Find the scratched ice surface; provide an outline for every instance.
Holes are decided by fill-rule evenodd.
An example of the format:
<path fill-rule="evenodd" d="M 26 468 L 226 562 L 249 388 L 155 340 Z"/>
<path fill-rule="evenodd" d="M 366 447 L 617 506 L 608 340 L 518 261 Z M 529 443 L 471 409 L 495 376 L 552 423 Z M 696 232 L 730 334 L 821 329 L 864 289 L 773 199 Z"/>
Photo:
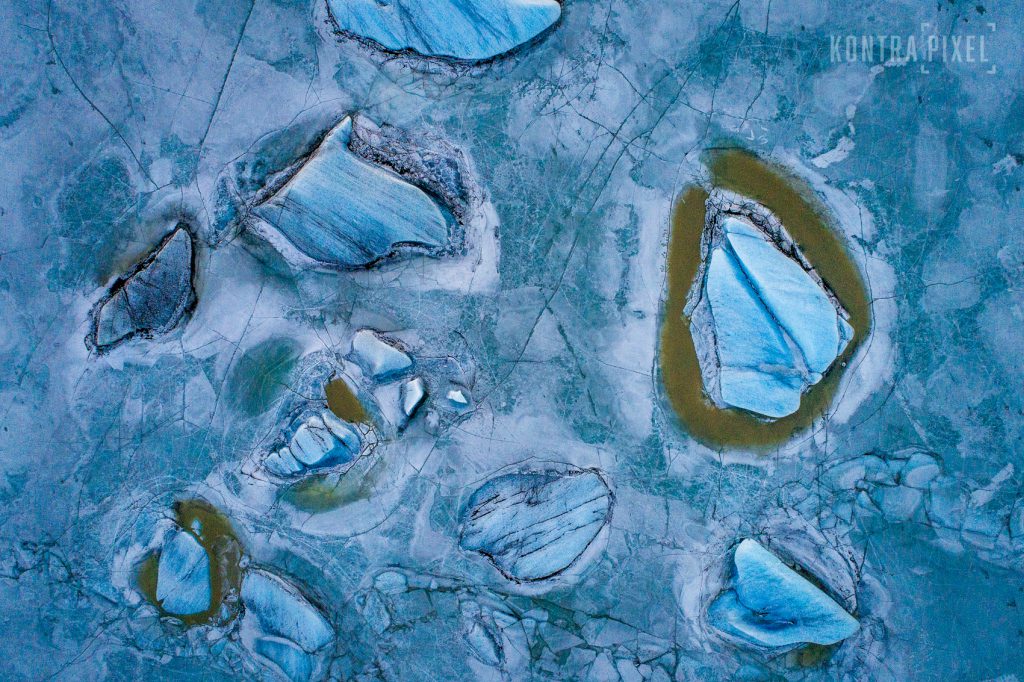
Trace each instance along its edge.
<path fill-rule="evenodd" d="M 14 0 L 0 4 L 0 678 L 5 680 L 1024 680 L 1024 13 L 1015 2 L 661 2 L 564 0 L 559 20 L 535 39 L 486 64 L 389 53 L 335 32 L 325 0 Z M 657 367 L 673 197 L 686 185 L 707 181 L 706 148 L 741 146 L 789 170 L 815 189 L 848 245 L 870 291 L 872 334 L 852 359 L 834 401 L 811 427 L 764 454 L 697 443 L 673 415 Z M 442 251 L 405 253 L 363 269 L 329 271 L 303 266 L 260 233 L 254 212 L 302 169 L 327 131 L 352 114 L 357 124 L 348 150 L 394 183 L 411 183 L 442 209 L 454 238 Z M 211 599 L 219 603 L 201 623 L 161 611 L 147 597 L 140 575 L 175 531 L 208 543 L 216 523 L 175 528 L 175 502 L 201 499 L 229 522 L 242 556 L 232 570 L 224 545 L 209 546 Z M 735 549 L 746 538 L 786 565 L 767 562 L 816 606 L 857 621 L 831 646 L 800 647 L 805 634 L 743 640 L 708 613 L 719 599 L 758 634 L 774 624 L 744 601 Z M 99 352 L 88 340 L 97 304 L 183 223 L 192 238 L 194 307 L 180 267 L 151 271 L 136 281 L 146 309 L 110 310 L 147 330 Z M 611 518 L 588 526 L 593 499 L 579 490 L 551 503 L 550 486 L 525 485 L 495 508 L 527 539 L 526 518 L 537 513 L 546 551 L 534 555 L 489 520 L 484 534 L 465 527 L 488 481 L 527 481 L 523 474 L 594 470 L 609 489 L 594 488 Z M 829 36 L 907 34 L 986 37 L 986 63 L 835 62 Z M 375 357 L 352 355 L 353 338 L 369 329 L 411 361 L 376 373 Z M 170 585 L 191 613 L 205 599 L 205 559 Z M 309 463 L 274 469 L 268 459 L 305 423 Z M 354 398 L 335 398 L 336 432 L 322 418 L 326 383 L 342 380 Z M 528 580 L 513 580 L 507 567 L 528 562 Z M 799 604 L 772 602 L 773 613 L 792 614 Z M 362 403 L 366 420 L 336 403 Z"/>

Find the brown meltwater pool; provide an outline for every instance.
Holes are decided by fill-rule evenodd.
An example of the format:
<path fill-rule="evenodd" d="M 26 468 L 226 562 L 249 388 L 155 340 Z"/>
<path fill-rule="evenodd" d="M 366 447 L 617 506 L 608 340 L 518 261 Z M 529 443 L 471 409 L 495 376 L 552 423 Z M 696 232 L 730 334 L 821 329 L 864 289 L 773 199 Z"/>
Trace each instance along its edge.
<path fill-rule="evenodd" d="M 813 422 L 830 405 L 847 364 L 871 330 L 870 306 L 863 281 L 839 233 L 830 225 L 827 210 L 807 184 L 784 169 L 773 165 L 742 149 L 711 151 L 708 161 L 712 185 L 754 199 L 772 211 L 797 243 L 803 253 L 849 314 L 855 335 L 821 381 L 803 394 L 798 411 L 770 423 L 744 410 L 717 408 L 704 393 L 701 373 L 690 329 L 690 321 L 682 313 L 700 264 L 700 242 L 705 220 L 705 202 L 710 194 L 704 188 L 693 186 L 684 189 L 673 208 L 667 267 L 667 288 L 659 342 L 659 373 L 665 396 L 686 432 L 709 446 L 767 449 L 784 442 Z"/>
<path fill-rule="evenodd" d="M 157 599 L 157 582 L 159 551 L 152 554 L 141 564 L 136 580 L 138 588 L 146 598 L 160 610 L 161 615 L 170 616 L 182 621 L 188 626 L 208 623 L 216 619 L 229 592 L 237 593 L 240 589 L 241 577 L 240 562 L 242 555 L 241 546 L 227 517 L 205 501 L 193 499 L 176 502 L 174 506 L 176 521 L 179 527 L 195 536 L 210 558 L 211 602 L 209 609 L 201 613 L 187 616 L 176 615 L 165 612 Z M 237 605 L 229 604 L 224 622 L 230 621 L 238 613 Z"/>
<path fill-rule="evenodd" d="M 328 407 L 338 418 L 351 423 L 371 423 L 371 419 L 364 406 L 349 385 L 342 378 L 336 378 L 327 383 L 325 390 Z"/>

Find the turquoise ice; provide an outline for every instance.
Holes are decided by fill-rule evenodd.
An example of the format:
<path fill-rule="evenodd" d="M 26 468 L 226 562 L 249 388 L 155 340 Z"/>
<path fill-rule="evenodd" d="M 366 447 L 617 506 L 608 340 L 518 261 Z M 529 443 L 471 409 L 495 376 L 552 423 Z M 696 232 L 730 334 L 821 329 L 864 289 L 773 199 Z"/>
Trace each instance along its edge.
<path fill-rule="evenodd" d="M 350 118 L 346 118 L 325 137 L 312 155 L 281 189 L 256 209 L 256 213 L 279 233 L 302 255 L 326 268 L 347 269 L 368 266 L 394 254 L 400 247 L 413 246 L 429 251 L 443 248 L 448 243 L 448 223 L 437 204 L 421 190 L 391 172 L 359 158 L 348 147 L 352 124 Z"/>
<path fill-rule="evenodd" d="M 802 393 L 819 381 L 852 337 L 852 329 L 820 285 L 794 260 L 784 254 L 753 225 L 734 217 L 726 217 L 721 241 L 712 251 L 704 285 L 710 308 L 716 344 L 721 398 L 725 404 L 772 418 L 784 417 L 798 410 Z"/>
<path fill-rule="evenodd" d="M 422 55 L 441 56 L 474 61 L 487 59 L 502 54 L 533 38 L 553 24 L 560 17 L 560 4 L 552 0 L 439 0 L 435 2 L 420 0 L 328 0 L 331 12 L 339 27 L 344 31 L 373 41 L 390 51 L 412 50 Z"/>
<path fill-rule="evenodd" d="M 858 622 L 830 597 L 786 565 L 756 541 L 747 538 L 737 546 L 734 556 L 735 573 L 734 587 L 720 595 L 709 608 L 709 620 L 716 628 L 757 645 L 768 647 L 784 647 L 802 643 L 833 644 L 851 636 L 859 627 Z"/>
<path fill-rule="evenodd" d="M 210 562 L 208 554 L 193 535 L 186 531 L 179 530 L 163 545 L 158 562 L 157 585 L 156 597 L 163 609 L 169 613 L 184 616 L 201 613 L 209 609 L 211 600 L 210 569 Z"/>
<path fill-rule="evenodd" d="M 350 424 L 340 419 L 328 410 L 324 410 L 301 421 L 294 428 L 288 444 L 267 456 L 264 465 L 273 475 L 284 477 L 292 476 L 315 470 L 351 463 L 358 456 L 362 443 L 362 439 L 358 431 Z"/>

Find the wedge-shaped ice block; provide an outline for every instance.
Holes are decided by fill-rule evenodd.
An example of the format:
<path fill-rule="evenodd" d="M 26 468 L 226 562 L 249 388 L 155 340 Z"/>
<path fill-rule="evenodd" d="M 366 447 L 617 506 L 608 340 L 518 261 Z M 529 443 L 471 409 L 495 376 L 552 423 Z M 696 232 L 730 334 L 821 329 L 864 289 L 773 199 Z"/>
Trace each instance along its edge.
<path fill-rule="evenodd" d="M 348 148 L 352 124 L 350 118 L 346 118 L 328 134 L 319 146 L 292 177 L 270 198 L 256 208 L 256 213 L 286 239 L 291 247 L 307 258 L 324 267 L 342 269 L 368 266 L 390 255 L 402 246 L 417 246 L 429 251 L 441 249 L 448 244 L 448 222 L 436 203 L 421 190 L 393 173 L 359 158 Z"/>
<path fill-rule="evenodd" d="M 734 555 L 735 575 L 733 588 L 722 593 L 709 608 L 709 621 L 718 629 L 754 644 L 766 647 L 784 647 L 803 643 L 832 644 L 851 636 L 859 627 L 858 621 L 827 595 L 793 570 L 754 540 L 747 539 L 738 544 Z"/>
<path fill-rule="evenodd" d="M 328 0 L 331 12 L 341 31 L 371 40 L 390 51 L 411 50 L 425 56 L 440 56 L 472 61 L 484 60 L 504 53 L 532 39 L 553 24 L 560 16 L 560 4 L 551 0 L 387 0 Z"/>
<path fill-rule="evenodd" d="M 260 569 L 249 569 L 242 580 L 241 595 L 246 612 L 254 615 L 264 636 L 279 637 L 289 640 L 306 652 L 313 653 L 323 648 L 334 639 L 334 632 L 325 618 L 298 590 L 278 577 Z"/>
<path fill-rule="evenodd" d="M 192 534 L 183 530 L 178 530 L 163 544 L 158 563 L 156 597 L 162 608 L 169 613 L 184 616 L 199 614 L 209 609 L 211 600 L 210 560 L 206 551 Z"/>
<path fill-rule="evenodd" d="M 195 294 L 192 282 L 193 274 L 193 249 L 192 238 L 187 230 L 179 226 L 126 275 L 118 280 L 94 310 L 93 325 L 89 341 L 98 350 L 103 352 L 137 336 L 147 337 L 168 331 L 178 324 L 195 302 Z"/>
<path fill-rule="evenodd" d="M 757 228 L 744 220 L 730 216 L 723 219 L 721 240 L 711 251 L 701 294 L 708 302 L 717 364 L 714 372 L 702 371 L 703 376 L 717 376 L 718 396 L 725 405 L 747 410 L 769 418 L 781 418 L 798 410 L 802 393 L 819 381 L 853 336 L 853 331 L 833 301 L 814 278 L 797 262 L 785 254 Z M 691 326 L 694 335 L 707 331 Z"/>
<path fill-rule="evenodd" d="M 382 338 L 374 331 L 370 329 L 361 329 L 353 335 L 351 357 L 369 376 L 375 379 L 381 379 L 401 372 L 412 365 L 412 361 L 407 354 Z"/>
<path fill-rule="evenodd" d="M 610 519 L 613 501 L 612 494 L 601 476 L 592 471 L 578 470 L 566 473 L 548 472 L 517 473 L 499 476 L 487 482 L 472 495 L 463 516 L 463 527 L 460 544 L 465 549 L 481 552 L 507 577 L 517 581 L 537 581 L 556 575 L 576 561 Z"/>

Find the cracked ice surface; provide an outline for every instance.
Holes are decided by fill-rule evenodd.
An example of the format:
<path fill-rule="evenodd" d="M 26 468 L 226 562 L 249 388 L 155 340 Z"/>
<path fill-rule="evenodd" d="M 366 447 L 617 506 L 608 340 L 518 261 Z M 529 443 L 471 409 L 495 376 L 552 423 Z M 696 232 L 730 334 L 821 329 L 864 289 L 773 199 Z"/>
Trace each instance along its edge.
<path fill-rule="evenodd" d="M 1024 306 L 1024 156 L 1019 88 L 1024 76 L 1022 16 L 1016 3 L 902 3 L 573 1 L 549 31 L 485 66 L 390 54 L 335 36 L 325 0 L 0 2 L 5 70 L 0 86 L 0 360 L 0 622 L 0 678 L 14 680 L 168 679 L 521 680 L 1011 680 L 1024 669 L 1019 622 L 1024 573 L 1024 371 L 1019 350 Z M 706 182 L 705 149 L 740 144 L 799 177 L 820 200 L 866 282 L 873 324 L 821 418 L 766 454 L 707 447 L 689 436 L 663 401 L 657 355 L 672 204 L 684 185 Z M 415 248 L 365 269 L 327 269 L 256 238 L 254 207 L 296 174 L 324 134 L 352 115 L 351 153 L 423 193 L 466 228 L 439 254 Z M 572 566 L 545 580 L 516 582 L 459 542 L 470 497 L 490 480 L 512 473 L 593 469 L 615 490 L 613 517 Z M 717 630 L 707 618 L 711 602 L 734 586 L 733 547 L 751 537 L 815 580 L 860 627 L 836 645 L 766 651 Z M 187 627 L 140 595 L 136 569 L 170 540 L 175 502 L 197 498 L 221 512 L 244 547 L 238 577 L 209 621 Z M 94 307 L 181 222 L 193 237 L 195 303 L 172 330 L 140 335 L 103 354 L 86 347 Z M 327 409 L 324 385 L 343 380 L 368 413 L 359 456 L 344 464 L 277 477 L 262 464 L 300 422 Z M 924 23 L 941 35 L 985 34 L 988 63 L 834 63 L 829 59 L 830 34 L 915 34 Z M 259 623 L 237 588 L 252 569 L 281 578 L 337 635 L 314 653 Z M 360 329 L 382 330 L 413 362 L 408 372 L 375 378 L 348 354 Z M 406 417 L 401 387 L 414 376 L 423 379 L 423 401 Z M 380 126 L 360 138 L 361 115 Z"/>

